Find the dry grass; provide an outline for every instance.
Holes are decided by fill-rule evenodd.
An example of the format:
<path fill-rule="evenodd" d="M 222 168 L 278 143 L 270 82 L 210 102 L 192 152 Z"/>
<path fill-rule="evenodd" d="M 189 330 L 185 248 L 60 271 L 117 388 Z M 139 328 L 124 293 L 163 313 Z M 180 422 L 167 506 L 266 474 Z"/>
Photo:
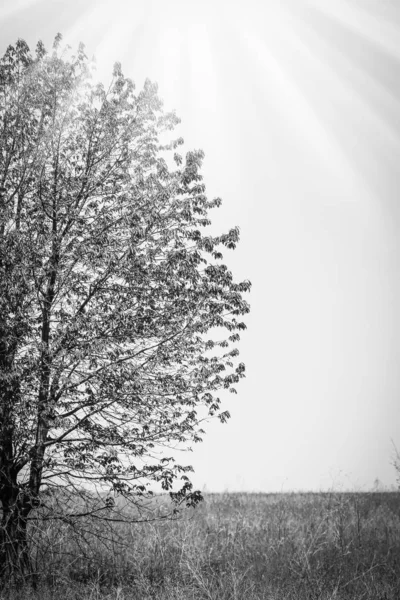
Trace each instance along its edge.
<path fill-rule="evenodd" d="M 87 600 L 341 600 L 398 600 L 400 596 L 400 493 L 374 492 L 366 494 L 344 493 L 309 494 L 237 494 L 207 495 L 204 503 L 194 510 L 187 510 L 178 521 L 127 526 L 115 525 L 112 529 L 86 533 L 89 544 L 76 536 L 63 524 L 51 525 L 41 531 L 41 543 L 33 561 L 43 580 L 37 596 L 30 590 L 2 591 L 0 599 Z"/>

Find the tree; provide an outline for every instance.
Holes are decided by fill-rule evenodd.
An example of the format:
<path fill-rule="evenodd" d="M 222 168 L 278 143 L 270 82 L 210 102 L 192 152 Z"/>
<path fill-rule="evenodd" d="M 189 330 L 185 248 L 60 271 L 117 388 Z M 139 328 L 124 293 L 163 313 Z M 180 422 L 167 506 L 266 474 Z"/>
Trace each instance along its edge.
<path fill-rule="evenodd" d="M 174 113 L 163 113 L 156 86 L 147 80 L 139 94 L 116 63 L 109 89 L 93 81 L 93 70 L 82 45 L 74 57 L 59 48 L 59 35 L 50 54 L 39 41 L 34 57 L 23 40 L 8 48 L 0 63 L 0 166 L 0 434 L 1 566 L 3 574 L 29 573 L 27 530 L 32 514 L 45 507 L 51 489 L 101 491 L 92 510 L 97 514 L 112 510 L 115 493 L 137 501 L 151 494 L 156 482 L 178 503 L 194 504 L 200 499 L 187 474 L 192 468 L 175 463 L 168 448 L 201 440 L 203 418 L 216 415 L 224 422 L 230 414 L 221 410 L 219 389 L 231 389 L 244 375 L 244 365 L 236 362 L 239 331 L 246 327 L 240 318 L 250 310 L 242 294 L 250 289 L 249 281 L 237 283 L 222 261 L 221 247 L 235 248 L 240 234 L 237 227 L 220 236 L 206 235 L 210 209 L 220 206 L 220 199 L 207 200 L 200 170 L 204 153 L 198 151 L 187 152 L 185 160 L 176 151 L 182 138 L 163 146 L 159 140 L 179 122 Z"/>

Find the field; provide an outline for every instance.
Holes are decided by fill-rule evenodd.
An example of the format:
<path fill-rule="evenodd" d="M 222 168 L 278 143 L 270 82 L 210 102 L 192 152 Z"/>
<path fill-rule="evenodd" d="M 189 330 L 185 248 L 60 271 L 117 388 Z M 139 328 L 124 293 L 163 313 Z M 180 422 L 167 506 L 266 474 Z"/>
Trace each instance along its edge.
<path fill-rule="evenodd" d="M 39 550 L 34 558 L 34 566 L 43 575 L 37 594 L 29 590 L 2 590 L 0 599 L 25 600 L 32 598 L 67 600 L 282 600 L 398 600 L 400 596 L 400 492 L 338 493 L 320 494 L 226 494 L 206 495 L 205 500 L 198 508 L 185 510 L 178 520 L 130 525 L 116 525 L 104 529 L 99 525 L 96 532 L 86 531 L 87 544 L 64 524 L 50 524 L 42 530 Z"/>

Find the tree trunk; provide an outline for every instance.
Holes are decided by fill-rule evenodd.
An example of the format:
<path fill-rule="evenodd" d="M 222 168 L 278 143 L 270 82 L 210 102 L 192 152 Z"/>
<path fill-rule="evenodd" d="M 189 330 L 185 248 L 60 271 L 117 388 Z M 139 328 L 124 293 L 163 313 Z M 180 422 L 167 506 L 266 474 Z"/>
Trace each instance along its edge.
<path fill-rule="evenodd" d="M 14 498 L 9 501 L 2 498 L 3 510 L 0 534 L 0 574 L 2 579 L 10 583 L 20 583 L 32 581 L 32 572 L 27 533 L 27 525 L 30 508 L 18 498 Z"/>

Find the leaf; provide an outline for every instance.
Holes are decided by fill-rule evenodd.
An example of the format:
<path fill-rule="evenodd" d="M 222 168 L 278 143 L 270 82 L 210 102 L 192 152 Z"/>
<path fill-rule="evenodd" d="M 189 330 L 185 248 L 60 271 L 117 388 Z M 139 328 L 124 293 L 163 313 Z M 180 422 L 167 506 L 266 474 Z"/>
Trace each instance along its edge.
<path fill-rule="evenodd" d="M 96 85 L 91 78 L 92 68 L 81 44 L 76 56 L 58 52 L 62 37 L 57 34 L 51 57 L 39 41 L 34 59 L 24 41 L 8 48 L 0 63 L 0 193 L 0 336 L 2 368 L 0 372 L 0 499 L 4 499 L 5 490 L 13 488 L 28 512 L 38 506 L 42 484 L 74 488 L 77 480 L 102 493 L 106 490 L 133 499 L 150 497 L 150 483 L 170 492 L 175 503 L 197 504 L 200 494 L 193 492 L 186 468 L 164 455 L 166 446 L 186 447 L 202 439 L 202 417 L 207 413 L 225 422 L 230 414 L 222 410 L 218 390 L 232 388 L 244 375 L 244 364 L 237 364 L 238 351 L 233 347 L 246 324 L 238 319 L 250 311 L 243 295 L 251 289 L 249 281 L 237 282 L 222 260 L 221 247 L 235 248 L 240 236 L 238 227 L 218 236 L 201 233 L 210 224 L 209 211 L 221 204 L 220 199 L 207 200 L 201 170 L 204 153 L 200 150 L 188 151 L 184 159 L 174 151 L 184 142 L 180 137 L 161 147 L 159 136 L 180 122 L 174 113 L 164 113 L 156 85 L 148 80 L 137 94 L 132 81 L 123 75 L 120 63 L 115 64 L 111 86 Z M 101 506 L 113 510 L 112 499 L 106 496 Z M 175 168 L 170 170 L 166 153 L 172 153 Z"/>

